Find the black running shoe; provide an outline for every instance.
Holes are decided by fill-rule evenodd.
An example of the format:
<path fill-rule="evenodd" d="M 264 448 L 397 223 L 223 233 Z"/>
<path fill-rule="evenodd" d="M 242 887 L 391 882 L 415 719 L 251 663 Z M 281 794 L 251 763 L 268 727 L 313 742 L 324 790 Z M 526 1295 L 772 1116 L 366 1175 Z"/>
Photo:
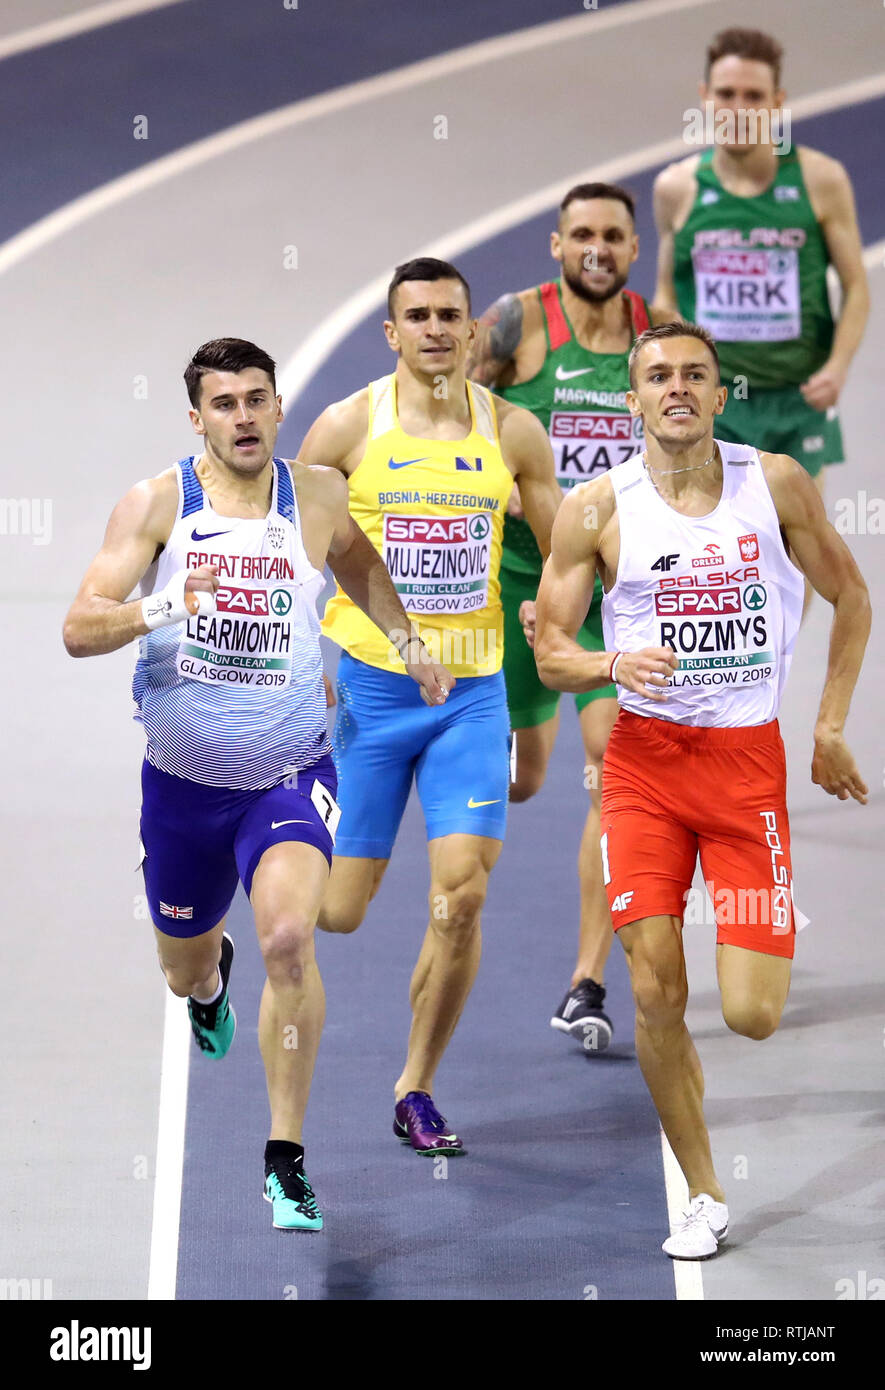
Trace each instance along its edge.
<path fill-rule="evenodd" d="M 234 944 L 228 933 L 223 934 L 219 970 L 223 992 L 216 1001 L 210 1004 L 201 1004 L 192 998 L 188 997 L 188 1009 L 193 1033 L 198 1046 L 207 1058 L 220 1059 L 229 1050 L 236 1031 L 236 1017 L 228 997 L 228 983 L 234 952 Z"/>
<path fill-rule="evenodd" d="M 613 1034 L 613 1027 L 610 1020 L 603 1011 L 605 988 L 589 978 L 585 978 L 577 985 L 570 988 L 558 1010 L 549 1022 L 551 1027 L 568 1035 L 580 1042 L 588 1053 L 603 1052 L 609 1047 Z"/>

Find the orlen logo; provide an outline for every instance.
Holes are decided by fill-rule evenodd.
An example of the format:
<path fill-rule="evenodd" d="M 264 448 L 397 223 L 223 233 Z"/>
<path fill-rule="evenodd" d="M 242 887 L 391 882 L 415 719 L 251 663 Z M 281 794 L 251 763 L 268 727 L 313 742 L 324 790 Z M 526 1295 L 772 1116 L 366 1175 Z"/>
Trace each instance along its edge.
<path fill-rule="evenodd" d="M 550 434 L 553 439 L 595 440 L 615 442 L 631 442 L 641 431 L 641 422 L 626 414 L 610 414 L 586 412 L 556 412 L 551 417 Z"/>
<path fill-rule="evenodd" d="M 758 559 L 759 555 L 759 548 L 757 534 L 753 534 L 742 536 L 738 538 L 738 542 L 740 550 L 741 558 L 746 562 Z"/>
<path fill-rule="evenodd" d="M 433 518 L 388 516 L 386 520 L 385 536 L 388 541 L 436 543 L 452 543 L 465 542 L 468 538 L 468 517 Z"/>
<path fill-rule="evenodd" d="M 741 597 L 739 588 L 694 589 L 673 589 L 655 592 L 655 610 L 658 615 L 690 615 L 739 613 L 741 609 Z"/>
<path fill-rule="evenodd" d="M 692 566 L 695 568 L 706 567 L 724 564 L 724 558 L 721 554 L 720 547 L 714 543 L 710 543 L 704 547 L 705 555 L 692 558 Z"/>
<path fill-rule="evenodd" d="M 267 592 L 261 589 L 233 587 L 220 587 L 216 593 L 216 603 L 218 612 L 229 612 L 251 616 L 268 616 L 268 603 Z"/>

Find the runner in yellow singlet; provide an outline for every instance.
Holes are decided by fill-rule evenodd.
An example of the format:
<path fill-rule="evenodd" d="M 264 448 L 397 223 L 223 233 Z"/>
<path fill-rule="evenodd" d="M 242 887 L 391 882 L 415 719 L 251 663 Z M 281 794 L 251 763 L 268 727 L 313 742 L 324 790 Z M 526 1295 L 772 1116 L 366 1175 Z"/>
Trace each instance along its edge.
<path fill-rule="evenodd" d="M 535 416 L 466 381 L 466 361 L 476 333 L 466 281 L 452 265 L 424 257 L 399 267 L 391 282 L 385 334 L 398 359 L 395 372 L 327 409 L 312 426 L 298 455 L 304 462 L 337 466 L 348 478 L 351 515 L 381 554 L 412 624 L 392 641 L 360 613 L 361 593 L 339 589 L 326 608 L 323 631 L 343 648 L 338 671 L 338 710 L 334 741 L 342 812 L 331 876 L 319 923 L 326 931 L 349 932 L 358 927 L 385 871 L 414 777 L 424 811 L 430 863 L 430 920 L 411 984 L 412 1024 L 405 1066 L 395 1086 L 395 1134 L 423 1154 L 459 1154 L 465 1149 L 430 1099 L 434 1076 L 476 976 L 480 953 L 480 917 L 489 878 L 503 841 L 510 775 L 510 732 L 502 667 L 503 625 L 499 577 L 504 513 L 516 478 L 526 518 L 544 555 L 560 496 L 547 434 Z M 402 658 L 424 649 L 456 678 L 443 707 L 429 707 L 412 698 Z"/>

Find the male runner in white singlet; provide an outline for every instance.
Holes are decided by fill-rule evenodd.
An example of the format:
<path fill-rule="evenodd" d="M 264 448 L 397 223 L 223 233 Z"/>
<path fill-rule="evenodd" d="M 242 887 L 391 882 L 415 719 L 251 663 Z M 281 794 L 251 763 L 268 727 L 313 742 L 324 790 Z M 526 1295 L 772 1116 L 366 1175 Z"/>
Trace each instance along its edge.
<path fill-rule="evenodd" d="M 697 1259 L 714 1255 L 729 1226 L 725 1195 L 715 1175 L 702 1107 L 703 1081 L 700 1063 L 683 1020 L 688 990 L 680 928 L 698 854 L 717 918 L 717 969 L 725 1022 L 749 1038 L 764 1039 L 776 1030 L 788 991 L 795 936 L 784 752 L 776 716 L 801 619 L 804 574 L 834 609 L 827 673 L 816 724 L 812 780 L 834 796 L 866 802 L 867 792 L 842 733 L 870 628 L 868 593 L 849 550 L 828 522 L 815 484 L 795 459 L 713 439 L 714 419 L 725 406 L 715 345 L 704 329 L 685 323 L 647 329 L 631 350 L 629 409 L 642 417 L 647 452 L 568 494 L 558 514 L 537 603 L 536 655 L 541 678 L 553 688 L 575 692 L 616 681 L 621 709 L 605 755 L 601 820 L 603 865 L 614 927 L 627 954 L 636 1006 L 636 1052 L 667 1137 L 688 1182 L 691 1208 L 662 1247 L 672 1258 Z M 602 580 L 606 653 L 586 652 L 574 639 L 590 603 L 597 567 Z"/>
<path fill-rule="evenodd" d="M 193 431 L 205 441 L 204 452 L 134 486 L 112 512 L 102 548 L 88 569 L 64 625 L 64 642 L 71 656 L 102 655 L 141 638 L 133 692 L 147 738 L 141 825 L 144 876 L 162 970 L 174 995 L 187 998 L 194 1037 L 207 1058 L 221 1058 L 233 1040 L 236 1021 L 227 996 L 233 944 L 223 924 L 239 879 L 250 898 L 267 975 L 259 1016 L 259 1040 L 267 1077 L 272 1127 L 265 1153 L 265 1197 L 272 1205 L 274 1227 L 319 1230 L 323 1219 L 304 1171 L 302 1126 L 324 1015 L 324 992 L 314 956 L 313 931 L 329 872 L 338 817 L 337 784 L 327 731 L 316 603 L 327 560 L 344 592 L 391 638 L 407 645 L 405 667 L 427 703 L 443 704 L 455 680 L 424 654 L 382 561 L 349 515 L 346 480 L 336 470 L 287 462 L 272 455 L 282 413 L 272 358 L 241 339 L 219 339 L 200 347 L 185 372 Z M 143 598 L 125 601 L 140 580 Z"/>
<path fill-rule="evenodd" d="M 628 190 L 602 182 L 571 187 L 560 204 L 557 227 L 550 235 L 550 252 L 560 268 L 559 280 L 499 298 L 483 316 L 468 369 L 470 377 L 534 413 L 549 433 L 558 483 L 565 490 L 599 475 L 641 449 L 640 421 L 631 418 L 626 406 L 629 350 L 650 322 L 673 321 L 672 311 L 653 316 L 642 298 L 624 286 L 639 253 L 634 201 Z M 578 694 L 575 701 L 584 749 L 584 784 L 589 793 L 587 817 L 581 833 L 578 857 L 580 908 L 578 955 L 570 984 L 550 1023 L 556 1030 L 581 1042 L 587 1056 L 606 1051 L 614 1033 L 605 1007 L 604 971 L 613 940 L 598 843 L 603 753 L 618 710 L 614 685 Z M 559 724 L 559 693 L 545 689 L 539 679 L 532 649 L 536 594 L 544 562 L 520 511 L 518 489 L 513 490 L 505 519 L 501 568 L 501 587 L 505 628 L 504 669 L 510 715 L 516 741 L 516 776 L 510 792 L 511 802 L 526 801 L 543 785 Z M 601 614 L 602 589 L 599 583 L 577 640 L 588 650 L 604 650 Z"/>

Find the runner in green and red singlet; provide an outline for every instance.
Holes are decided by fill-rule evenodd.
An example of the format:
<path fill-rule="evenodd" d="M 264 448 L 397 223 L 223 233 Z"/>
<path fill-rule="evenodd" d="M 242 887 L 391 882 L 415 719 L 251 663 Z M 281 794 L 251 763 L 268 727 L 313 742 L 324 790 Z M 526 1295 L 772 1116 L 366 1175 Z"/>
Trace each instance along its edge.
<path fill-rule="evenodd" d="M 482 318 L 468 373 L 507 399 L 532 411 L 548 429 L 559 482 L 564 489 L 593 479 L 632 456 L 643 444 L 638 422 L 627 411 L 628 357 L 633 341 L 651 322 L 645 301 L 624 287 L 638 252 L 633 199 L 623 188 L 594 182 L 572 188 L 561 203 L 557 229 L 551 233 L 551 255 L 561 266 L 560 279 L 498 299 Z M 504 671 L 517 755 L 511 801 L 525 801 L 542 786 L 558 728 L 558 693 L 542 686 L 529 642 L 533 640 L 534 602 L 542 570 L 542 559 L 513 492 L 505 524 L 501 576 L 505 628 Z M 579 956 L 569 989 L 550 1025 L 582 1041 L 589 1052 L 605 1050 L 612 1037 L 611 1023 L 604 1011 L 604 969 L 612 937 L 599 845 L 599 813 L 603 754 L 618 709 L 613 685 L 576 698 L 585 750 L 585 783 L 590 793 L 590 806 L 579 850 L 581 905 Z M 604 650 L 600 611 L 602 591 L 599 582 L 578 639 L 587 650 Z M 663 322 L 674 316 L 665 310 L 651 321 Z"/>
<path fill-rule="evenodd" d="M 709 47 L 701 100 L 712 117 L 713 146 L 669 166 L 655 180 L 655 212 L 660 240 L 655 305 L 703 326 L 715 337 L 729 399 L 717 423 L 717 438 L 795 457 L 823 490 L 822 465 L 844 461 L 844 452 L 836 405 L 866 324 L 869 298 L 850 179 L 840 162 L 804 146 L 792 148 L 783 118 L 784 92 L 780 89 L 781 46 L 761 31 L 732 28 L 717 34 Z M 833 322 L 825 275 L 831 262 L 838 274 L 843 298 L 838 323 Z"/>

